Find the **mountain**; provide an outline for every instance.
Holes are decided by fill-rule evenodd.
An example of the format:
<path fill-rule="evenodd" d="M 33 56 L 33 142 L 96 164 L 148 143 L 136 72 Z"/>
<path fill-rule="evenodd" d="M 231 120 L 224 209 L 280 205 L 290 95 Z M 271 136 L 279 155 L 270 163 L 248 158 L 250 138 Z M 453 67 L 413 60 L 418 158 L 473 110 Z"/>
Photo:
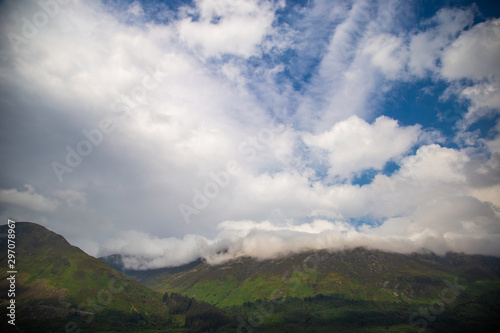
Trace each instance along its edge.
<path fill-rule="evenodd" d="M 113 269 L 101 261 L 89 256 L 78 248 L 69 244 L 63 237 L 35 223 L 19 222 L 15 224 L 15 289 L 15 298 L 17 331 L 33 332 L 52 331 L 74 332 L 101 329 L 105 331 L 127 327 L 130 331 L 143 324 L 162 325 L 167 323 L 167 310 L 161 299 L 161 294 L 151 290 L 129 277 Z M 13 274 L 6 273 L 8 256 L 7 249 L 7 225 L 1 225 L 0 230 L 0 267 L 4 268 L 0 274 L 0 304 L 2 318 L 7 318 L 4 312 L 10 301 L 8 295 L 11 281 L 6 279 Z M 2 326 L 7 324 L 2 320 Z"/>
<path fill-rule="evenodd" d="M 114 269 L 102 261 L 88 255 L 78 248 L 70 244 L 61 236 L 37 224 L 28 222 L 17 222 L 9 233 L 9 225 L 0 225 L 0 267 L 8 268 L 1 272 L 0 291 L 0 305 L 2 318 L 9 318 L 11 300 L 15 299 L 15 326 L 9 324 L 6 319 L 1 322 L 2 331 L 13 332 L 183 332 L 214 332 L 230 324 L 231 320 L 227 313 L 210 304 L 174 293 L 164 294 L 150 289 L 128 276 Z"/>
<path fill-rule="evenodd" d="M 33 223 L 18 222 L 15 228 L 15 253 L 7 252 L 9 226 L 0 226 L 0 265 L 5 268 L 0 275 L 0 303 L 3 331 L 30 332 L 234 332 L 421 332 L 496 332 L 500 324 L 500 258 L 450 253 L 444 256 L 427 253 L 406 255 L 359 248 L 333 252 L 324 251 L 300 253 L 267 260 L 257 260 L 245 256 L 214 267 L 201 260 L 179 267 L 142 271 L 124 270 L 122 258 L 118 255 L 96 259 L 70 244 L 61 236 Z M 10 311 L 11 275 L 15 275 L 15 304 L 16 328 L 6 322 Z M 15 268 L 8 268 L 13 259 L 15 255 Z M 126 271 L 128 276 L 109 266 Z"/>
<path fill-rule="evenodd" d="M 471 331 L 479 329 L 484 332 L 493 331 L 500 323 L 500 258 L 485 256 L 450 253 L 443 256 L 423 252 L 409 255 L 357 248 L 334 252 L 324 251 L 300 253 L 267 260 L 242 257 L 217 266 L 212 266 L 200 260 L 184 266 L 142 271 L 125 270 L 128 274 L 147 286 L 160 292 L 174 292 L 216 305 L 227 310 L 240 318 L 250 318 L 253 313 L 260 313 L 262 321 L 258 326 L 260 330 L 274 331 L 284 329 L 300 331 L 312 325 L 319 331 L 335 327 L 339 331 L 418 331 L 424 327 L 439 332 Z M 100 259 L 114 262 L 115 267 L 123 270 L 123 261 L 116 255 Z M 240 322 L 240 330 L 255 328 L 249 321 Z M 438 316 L 424 313 L 434 308 Z M 355 326 L 364 321 L 365 326 Z"/>
<path fill-rule="evenodd" d="M 339 294 L 354 299 L 396 302 L 401 301 L 431 301 L 447 281 L 452 281 L 456 278 L 470 289 L 480 289 L 484 284 L 495 285 L 500 282 L 500 258 L 449 253 L 442 257 L 431 253 L 409 255 L 357 248 L 333 252 L 324 251 L 300 253 L 269 260 L 259 260 L 247 257 L 238 258 L 217 266 L 210 265 L 200 260 L 180 267 L 141 271 L 125 270 L 118 255 L 100 259 L 107 262 L 114 259 L 116 268 L 124 271 L 145 285 L 160 292 L 173 291 L 224 307 L 238 305 L 260 299 L 282 297 L 313 297 L 317 295 Z"/>

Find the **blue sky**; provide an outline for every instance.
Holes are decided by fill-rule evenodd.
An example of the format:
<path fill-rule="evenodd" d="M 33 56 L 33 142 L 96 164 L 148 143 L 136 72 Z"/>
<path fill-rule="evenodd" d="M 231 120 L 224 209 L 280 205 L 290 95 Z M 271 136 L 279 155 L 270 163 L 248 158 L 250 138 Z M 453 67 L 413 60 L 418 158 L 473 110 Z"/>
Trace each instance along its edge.
<path fill-rule="evenodd" d="M 248 254 L 262 259 L 301 250 L 360 246 L 400 252 L 417 251 L 424 248 L 440 253 L 448 251 L 500 255 L 500 78 L 500 6 L 493 1 L 405 1 L 387 0 L 291 1 L 217 0 L 173 1 L 49 1 L 41 2 L 2 1 L 1 6 L 0 68 L 1 140 L 0 216 L 5 223 L 7 218 L 37 222 L 59 233 L 92 255 L 119 253 L 126 255 L 130 267 L 157 267 L 180 264 L 202 257 L 214 263 Z"/>

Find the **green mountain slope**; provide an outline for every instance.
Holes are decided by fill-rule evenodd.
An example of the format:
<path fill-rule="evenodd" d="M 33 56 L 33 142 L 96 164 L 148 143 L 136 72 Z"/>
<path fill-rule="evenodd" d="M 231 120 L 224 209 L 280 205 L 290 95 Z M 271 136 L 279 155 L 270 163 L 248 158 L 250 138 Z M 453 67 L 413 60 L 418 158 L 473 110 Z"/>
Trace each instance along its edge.
<path fill-rule="evenodd" d="M 175 292 L 214 304 L 232 314 L 235 320 L 220 331 L 259 332 L 421 332 L 496 332 L 500 326 L 500 258 L 450 253 L 443 257 L 431 253 L 406 255 L 358 248 L 350 250 L 332 252 L 322 251 L 297 254 L 275 259 L 261 261 L 250 258 L 241 258 L 216 266 L 208 265 L 200 260 L 180 267 L 141 271 L 125 271 L 131 276 L 153 289 L 164 292 Z M 120 256 L 116 255 L 100 259 L 109 262 L 123 271 L 123 264 Z"/>
<path fill-rule="evenodd" d="M 358 249 L 331 252 L 323 251 L 297 254 L 276 259 L 259 261 L 251 258 L 239 258 L 218 266 L 212 266 L 200 261 L 179 267 L 145 271 L 127 271 L 128 274 L 152 289 L 163 292 L 176 292 L 223 307 L 238 305 L 257 300 L 290 297 L 304 298 L 319 295 L 341 295 L 353 300 L 372 301 L 425 303 L 434 299 L 448 283 L 455 284 L 455 279 L 460 286 L 464 285 L 471 292 L 480 293 L 485 290 L 500 288 L 500 259 L 495 257 L 462 255 L 450 253 L 443 257 L 432 254 L 416 254 L 408 255 L 356 248 Z M 108 261 L 114 261 L 115 267 L 120 268 L 119 256 L 103 258 Z"/>
<path fill-rule="evenodd" d="M 167 313 L 160 294 L 145 287 L 129 277 L 111 268 L 103 262 L 88 255 L 76 247 L 71 245 L 62 237 L 37 224 L 26 222 L 18 222 L 15 227 L 16 288 L 15 295 L 17 331 L 49 331 L 68 332 L 109 330 L 127 326 L 129 331 L 140 330 L 141 326 L 154 325 L 164 326 L 168 320 Z M 7 297 L 9 286 L 7 270 L 7 225 L 1 225 L 0 230 L 0 266 L 2 270 L 0 274 L 0 305 L 2 318 L 6 318 L 5 310 L 10 298 Z M 2 320 L 2 326 L 7 324 Z"/>
<path fill-rule="evenodd" d="M 334 252 L 321 251 L 297 254 L 271 260 L 260 261 L 250 258 L 241 258 L 216 266 L 211 266 L 200 260 L 180 267 L 143 271 L 128 271 L 138 282 L 69 244 L 64 238 L 34 223 L 16 223 L 16 330 L 2 321 L 2 328 L 7 327 L 7 331 L 32 332 L 180 332 L 185 331 L 216 332 L 287 332 L 422 332 L 424 328 L 431 332 L 495 332 L 500 324 L 500 258 L 452 254 L 442 257 L 431 254 L 406 255 L 369 250 L 361 248 Z M 7 226 L 0 226 L 0 264 L 4 269 L 0 283 L 0 304 L 2 317 L 6 318 L 9 285 L 7 269 Z M 102 258 L 118 269 L 123 269 L 121 256 Z M 139 282 L 157 290 L 152 291 Z M 217 305 L 218 309 L 202 301 Z"/>

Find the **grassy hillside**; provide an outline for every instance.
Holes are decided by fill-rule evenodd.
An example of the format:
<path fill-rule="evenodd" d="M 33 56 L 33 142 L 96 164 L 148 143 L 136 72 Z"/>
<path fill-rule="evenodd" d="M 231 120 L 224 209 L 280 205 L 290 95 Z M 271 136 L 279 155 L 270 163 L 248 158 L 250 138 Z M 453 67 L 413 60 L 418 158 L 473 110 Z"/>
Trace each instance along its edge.
<path fill-rule="evenodd" d="M 276 259 L 260 261 L 250 258 L 242 258 L 228 262 L 219 266 L 211 266 L 201 261 L 180 267 L 146 271 L 128 271 L 127 273 L 152 289 L 163 292 L 168 291 L 176 292 L 223 307 L 239 305 L 261 299 L 271 299 L 281 297 L 296 297 L 301 298 L 335 294 L 344 296 L 350 299 L 368 301 L 425 303 L 435 298 L 445 286 L 445 281 L 452 281 L 456 278 L 470 290 L 480 293 L 484 290 L 500 287 L 500 259 L 492 257 L 451 254 L 441 257 L 431 254 L 419 254 L 407 255 L 357 248 L 357 249 L 332 252 L 323 251 L 298 254 Z"/>
<path fill-rule="evenodd" d="M 331 252 L 323 251 L 297 254 L 276 259 L 259 261 L 251 258 L 242 258 L 217 266 L 211 266 L 201 261 L 179 267 L 145 271 L 126 271 L 153 290 L 175 292 L 214 304 L 233 315 L 234 320 L 219 331 L 251 332 L 256 330 L 264 332 L 421 332 L 425 330 L 432 332 L 496 332 L 500 324 L 500 258 L 449 253 L 443 257 L 432 254 L 418 254 L 406 255 L 358 248 L 350 250 Z M 103 259 L 112 262 L 118 269 L 123 268 L 119 255 Z"/>
<path fill-rule="evenodd" d="M 30 332 L 34 326 L 37 332 L 50 331 L 104 330 L 117 329 L 127 327 L 129 331 L 140 330 L 145 326 L 165 326 L 169 319 L 160 294 L 145 287 L 129 277 L 111 268 L 103 262 L 88 255 L 78 248 L 71 245 L 62 237 L 37 224 L 19 221 L 15 226 L 16 240 L 16 303 L 18 328 Z M 3 318 L 8 304 L 7 293 L 8 288 L 7 273 L 7 226 L 3 224 L 0 228 L 0 267 L 4 268 L 0 271 L 0 306 Z M 6 321 L 2 320 L 2 326 Z"/>
<path fill-rule="evenodd" d="M 217 266 L 210 266 L 200 260 L 181 267 L 144 271 L 125 271 L 139 281 L 156 290 L 152 290 L 71 245 L 62 237 L 34 223 L 16 223 L 16 296 L 17 332 L 109 332 L 114 331 L 137 332 L 250 332 L 254 331 L 275 332 L 421 332 L 424 328 L 432 332 L 495 332 L 500 323 L 500 258 L 451 254 L 441 257 L 431 254 L 406 255 L 369 250 L 361 248 L 335 252 L 323 251 L 297 254 L 276 259 L 260 261 L 250 258 L 242 258 Z M 5 268 L 0 275 L 0 299 L 1 315 L 5 318 L 8 284 L 7 279 L 6 226 L 0 226 L 0 265 Z M 117 255 L 103 259 L 118 269 L 122 268 L 121 258 Z"/>
<path fill-rule="evenodd" d="M 217 266 L 211 266 L 201 261 L 178 267 L 144 271 L 125 271 L 146 285 L 161 292 L 175 292 L 214 304 L 224 309 L 233 316 L 233 321 L 218 330 L 222 332 L 250 332 L 254 331 L 269 332 L 421 332 L 425 329 L 429 332 L 496 332 L 500 324 L 500 258 L 449 253 L 443 257 L 429 253 L 406 255 L 358 248 L 350 250 L 331 252 L 324 251 L 296 254 L 276 259 L 259 261 L 251 258 L 242 258 Z M 123 269 L 121 258 L 116 255 L 101 259 L 110 262 L 118 269 Z"/>

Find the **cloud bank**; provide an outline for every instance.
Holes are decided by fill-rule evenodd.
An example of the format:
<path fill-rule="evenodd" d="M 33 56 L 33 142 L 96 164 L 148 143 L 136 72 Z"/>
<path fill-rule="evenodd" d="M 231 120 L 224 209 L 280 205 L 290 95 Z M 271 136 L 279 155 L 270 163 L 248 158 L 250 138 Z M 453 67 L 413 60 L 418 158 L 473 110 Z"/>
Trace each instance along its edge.
<path fill-rule="evenodd" d="M 246 255 L 264 258 L 311 249 L 336 249 L 358 246 L 405 252 L 426 248 L 441 254 L 447 251 L 500 255 L 500 172 L 499 77 L 500 13 L 487 14 L 475 4 L 460 6 L 381 0 L 310 1 L 304 4 L 288 1 L 231 1 L 199 0 L 191 2 L 97 1 L 57 1 L 35 2 L 11 0 L 0 4 L 1 140 L 0 218 L 9 219 L 34 221 L 60 233 L 92 255 L 126 254 L 128 267 L 149 268 L 179 265 L 201 257 L 212 263 Z"/>
<path fill-rule="evenodd" d="M 125 268 L 138 270 L 159 268 L 182 265 L 201 258 L 211 265 L 216 265 L 242 257 L 252 257 L 261 260 L 275 258 L 305 251 L 324 250 L 335 251 L 362 246 L 371 249 L 403 253 L 413 253 L 424 249 L 442 255 L 450 251 L 496 255 L 499 250 L 498 224 L 490 207 L 486 207 L 476 200 L 461 198 L 462 209 L 456 210 L 455 202 L 441 202 L 446 211 L 439 207 L 428 207 L 432 212 L 419 212 L 417 220 L 401 219 L 391 219 L 378 228 L 366 227 L 359 230 L 348 223 L 317 220 L 304 224 L 294 224 L 277 225 L 266 221 L 262 222 L 244 221 L 225 221 L 218 225 L 219 234 L 212 240 L 198 235 L 187 235 L 183 238 L 159 238 L 137 231 L 122 232 L 117 237 L 106 242 L 101 250 L 100 255 L 121 254 Z M 449 232 L 449 225 L 435 229 L 431 227 L 436 210 L 446 219 L 454 218 L 458 222 L 453 226 L 454 232 Z M 470 219 L 470 215 L 481 216 L 482 226 Z"/>

